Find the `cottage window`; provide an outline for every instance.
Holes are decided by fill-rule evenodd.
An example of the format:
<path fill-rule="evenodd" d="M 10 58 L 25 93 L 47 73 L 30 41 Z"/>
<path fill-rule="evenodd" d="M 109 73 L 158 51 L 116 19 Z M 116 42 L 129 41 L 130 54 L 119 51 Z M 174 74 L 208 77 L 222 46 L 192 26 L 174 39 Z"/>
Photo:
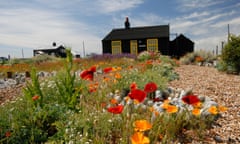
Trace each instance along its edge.
<path fill-rule="evenodd" d="M 121 50 L 122 52 L 121 47 L 121 41 L 112 41 L 112 54 L 121 54 Z"/>
<path fill-rule="evenodd" d="M 147 50 L 150 52 L 157 52 L 158 50 L 158 39 L 148 39 L 147 42 Z"/>
<path fill-rule="evenodd" d="M 130 43 L 130 53 L 133 54 L 137 55 L 138 53 L 137 40 L 131 40 Z"/>

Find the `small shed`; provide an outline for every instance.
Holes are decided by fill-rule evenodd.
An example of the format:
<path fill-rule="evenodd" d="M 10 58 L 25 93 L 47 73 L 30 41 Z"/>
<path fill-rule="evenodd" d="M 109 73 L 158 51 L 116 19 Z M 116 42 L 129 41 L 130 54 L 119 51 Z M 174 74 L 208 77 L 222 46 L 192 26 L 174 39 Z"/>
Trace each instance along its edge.
<path fill-rule="evenodd" d="M 194 51 L 194 42 L 193 42 L 188 38 L 186 37 L 182 34 L 180 34 L 180 35 L 176 37 L 173 41 L 170 42 L 170 52 L 169 54 L 170 56 L 178 58 L 185 55 L 186 54 Z"/>

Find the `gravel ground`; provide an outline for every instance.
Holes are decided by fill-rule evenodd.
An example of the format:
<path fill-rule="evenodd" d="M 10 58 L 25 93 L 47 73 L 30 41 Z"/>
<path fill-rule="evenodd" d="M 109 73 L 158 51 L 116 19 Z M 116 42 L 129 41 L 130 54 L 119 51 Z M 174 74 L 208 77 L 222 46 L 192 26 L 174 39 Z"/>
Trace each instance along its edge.
<path fill-rule="evenodd" d="M 10 87 L 5 88 L 1 88 L 0 91 L 0 105 L 2 105 L 7 102 L 13 100 L 18 96 L 22 94 L 22 88 L 23 88 L 25 84 L 18 84 L 18 85 Z"/>
<path fill-rule="evenodd" d="M 205 141 L 200 143 L 208 143 L 212 144 L 219 143 L 240 143 L 240 76 L 235 75 L 231 75 L 220 72 L 213 68 L 209 67 L 203 67 L 191 65 L 182 65 L 176 68 L 176 72 L 180 75 L 180 80 L 175 80 L 169 83 L 169 86 L 176 88 L 187 89 L 191 88 L 194 94 L 199 95 L 208 96 L 219 104 L 227 107 L 228 111 L 222 114 L 222 116 L 217 122 L 218 125 L 213 127 L 213 129 L 209 130 L 208 134 L 209 134 Z M 17 96 L 21 94 L 22 88 L 25 85 L 21 84 L 23 85 L 18 85 L 12 88 L 0 89 L 0 105 L 1 105 L 8 101 L 13 99 Z M 191 143 L 199 143 L 201 142 L 194 141 Z"/>
<path fill-rule="evenodd" d="M 199 95 L 208 96 L 219 104 L 227 107 L 228 108 L 227 112 L 223 113 L 221 118 L 217 122 L 217 126 L 214 126 L 213 129 L 209 130 L 209 134 L 208 137 L 204 143 L 240 143 L 240 75 L 232 75 L 223 73 L 218 71 L 214 68 L 210 67 L 203 67 L 192 65 L 182 65 L 176 68 L 176 72 L 180 75 L 180 79 L 170 82 L 169 86 L 176 88 L 187 89 L 192 89 L 194 94 Z M 196 141 L 192 143 L 197 143 Z"/>

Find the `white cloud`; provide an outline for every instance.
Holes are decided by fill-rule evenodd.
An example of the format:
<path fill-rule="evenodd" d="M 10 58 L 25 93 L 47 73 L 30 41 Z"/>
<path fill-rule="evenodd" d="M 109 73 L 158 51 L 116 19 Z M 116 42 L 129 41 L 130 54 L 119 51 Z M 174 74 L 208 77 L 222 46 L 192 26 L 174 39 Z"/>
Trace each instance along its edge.
<path fill-rule="evenodd" d="M 27 50 L 27 57 L 32 56 L 32 51 L 29 50 L 35 49 L 39 47 L 45 46 L 49 44 L 50 46 L 53 41 L 66 44 L 67 46 L 71 46 L 73 50 L 80 51 L 82 48 L 82 44 L 84 40 L 85 43 L 86 53 L 96 52 L 101 54 L 101 48 L 99 48 L 100 42 L 101 44 L 101 39 L 96 36 L 89 31 L 90 27 L 85 23 L 77 22 L 72 19 L 66 17 L 62 17 L 61 13 L 51 11 L 47 11 L 31 9 L 27 9 L 21 8 L 22 9 L 0 10 L 0 20 L 1 18 L 0 25 L 1 26 L 0 33 L 0 45 L 15 47 L 23 48 Z"/>
<path fill-rule="evenodd" d="M 225 0 L 219 0 L 215 1 L 211 0 L 203 0 L 205 1 L 199 0 L 178 0 L 179 7 L 178 8 L 179 11 L 185 11 L 194 10 L 198 9 L 205 8 L 216 5 L 223 3 L 224 3 Z"/>
<path fill-rule="evenodd" d="M 119 11 L 120 11 L 132 8 L 137 6 L 143 3 L 144 0 L 97 0 L 98 3 L 100 7 L 101 12 L 108 13 Z"/>

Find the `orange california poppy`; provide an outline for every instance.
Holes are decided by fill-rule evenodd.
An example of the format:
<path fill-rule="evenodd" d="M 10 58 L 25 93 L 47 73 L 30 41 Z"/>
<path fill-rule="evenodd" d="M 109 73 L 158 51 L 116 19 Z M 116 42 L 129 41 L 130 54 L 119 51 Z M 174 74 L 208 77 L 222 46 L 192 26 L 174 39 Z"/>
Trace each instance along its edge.
<path fill-rule="evenodd" d="M 164 109 L 167 109 L 169 105 L 170 100 L 169 102 L 169 100 L 164 100 L 163 104 L 160 106 Z"/>
<path fill-rule="evenodd" d="M 134 123 L 135 131 L 142 131 L 140 132 L 144 131 L 149 130 L 152 128 L 152 124 L 150 123 L 146 120 L 136 120 Z"/>
<path fill-rule="evenodd" d="M 196 108 L 195 107 L 192 111 L 192 114 L 196 116 L 199 116 L 200 114 L 200 109 Z"/>
<path fill-rule="evenodd" d="M 208 112 L 214 115 L 218 114 L 217 107 L 215 106 L 211 106 L 208 110 Z"/>
<path fill-rule="evenodd" d="M 116 79 L 121 79 L 121 77 L 122 77 L 120 73 L 116 73 L 115 76 Z"/>
<path fill-rule="evenodd" d="M 169 113 L 176 113 L 178 111 L 178 107 L 173 105 L 168 105 L 166 111 Z"/>
<path fill-rule="evenodd" d="M 227 111 L 227 108 L 224 106 L 218 106 L 218 110 L 221 112 L 223 112 Z"/>
<path fill-rule="evenodd" d="M 134 144 L 149 144 L 150 142 L 149 138 L 143 135 L 143 133 L 139 132 L 135 132 L 131 137 L 131 143 Z"/>
<path fill-rule="evenodd" d="M 117 104 L 119 102 L 114 98 L 113 97 L 110 101 L 111 104 Z"/>

